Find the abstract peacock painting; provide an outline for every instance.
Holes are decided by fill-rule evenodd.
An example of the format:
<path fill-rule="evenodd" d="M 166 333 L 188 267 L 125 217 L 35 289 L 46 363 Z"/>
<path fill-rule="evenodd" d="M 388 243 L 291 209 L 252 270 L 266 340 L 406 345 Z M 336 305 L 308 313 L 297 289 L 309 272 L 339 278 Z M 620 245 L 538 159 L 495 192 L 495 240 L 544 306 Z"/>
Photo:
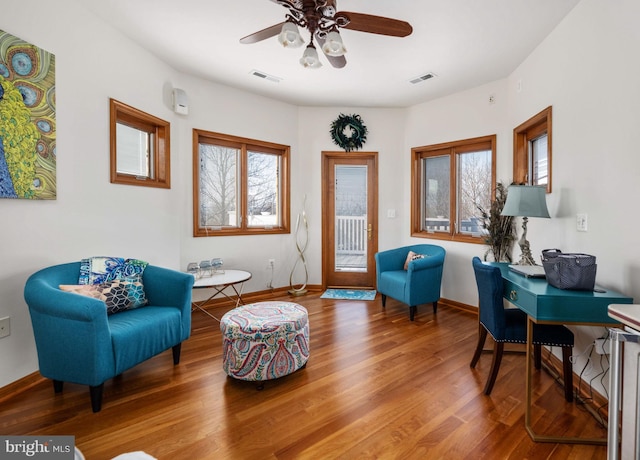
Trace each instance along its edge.
<path fill-rule="evenodd" d="M 56 181 L 55 56 L 8 33 L 0 30 L 0 198 L 49 199 L 56 199 Z"/>

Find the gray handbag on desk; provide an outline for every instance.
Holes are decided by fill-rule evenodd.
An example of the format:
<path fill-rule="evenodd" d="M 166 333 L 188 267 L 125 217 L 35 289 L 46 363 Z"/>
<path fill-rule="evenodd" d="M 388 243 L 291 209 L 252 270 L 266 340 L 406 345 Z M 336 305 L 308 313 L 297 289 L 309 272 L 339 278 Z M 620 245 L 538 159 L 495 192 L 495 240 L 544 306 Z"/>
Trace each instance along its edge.
<path fill-rule="evenodd" d="M 580 290 L 585 290 L 592 291 L 595 285 L 596 271 L 597 270 L 596 257 L 592 255 L 580 253 L 563 253 L 558 249 L 548 249 L 542 251 L 542 263 L 544 268 L 547 281 L 550 285 L 561 289 Z"/>

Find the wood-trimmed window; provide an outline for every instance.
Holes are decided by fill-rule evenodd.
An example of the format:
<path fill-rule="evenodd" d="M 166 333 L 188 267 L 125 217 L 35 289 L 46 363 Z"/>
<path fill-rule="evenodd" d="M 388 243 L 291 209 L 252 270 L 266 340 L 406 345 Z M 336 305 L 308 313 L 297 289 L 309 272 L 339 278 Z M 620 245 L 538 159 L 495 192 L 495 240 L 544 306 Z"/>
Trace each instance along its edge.
<path fill-rule="evenodd" d="M 289 162 L 290 146 L 193 129 L 193 173 L 194 237 L 233 235 L 290 233 Z"/>
<path fill-rule="evenodd" d="M 170 189 L 170 123 L 114 99 L 110 99 L 110 183 L 165 188 Z"/>
<path fill-rule="evenodd" d="M 532 185 L 546 185 L 548 194 L 552 192 L 552 107 L 550 106 L 514 129 L 513 179 L 514 183 Z"/>
<path fill-rule="evenodd" d="M 412 149 L 412 236 L 436 239 L 443 239 L 476 243 L 483 243 L 484 230 L 482 224 L 480 208 L 488 210 L 495 193 L 496 134 L 477 138 L 415 148 Z"/>

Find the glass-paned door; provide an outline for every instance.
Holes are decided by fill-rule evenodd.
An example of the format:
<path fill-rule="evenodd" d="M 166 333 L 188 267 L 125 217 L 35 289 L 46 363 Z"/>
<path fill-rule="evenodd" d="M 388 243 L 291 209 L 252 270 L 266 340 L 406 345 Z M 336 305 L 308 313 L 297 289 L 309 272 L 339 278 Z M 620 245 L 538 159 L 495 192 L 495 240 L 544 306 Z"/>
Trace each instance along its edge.
<path fill-rule="evenodd" d="M 367 268 L 367 238 L 368 234 L 367 183 L 367 165 L 346 165 L 336 164 L 334 172 L 335 176 L 334 213 L 335 224 L 334 271 L 343 271 L 366 272 Z"/>
<path fill-rule="evenodd" d="M 325 152 L 323 175 L 323 236 L 324 272 L 326 285 L 330 287 L 375 287 L 375 274 L 374 255 L 377 248 L 377 185 L 376 156 L 371 154 L 355 154 L 329 153 Z"/>

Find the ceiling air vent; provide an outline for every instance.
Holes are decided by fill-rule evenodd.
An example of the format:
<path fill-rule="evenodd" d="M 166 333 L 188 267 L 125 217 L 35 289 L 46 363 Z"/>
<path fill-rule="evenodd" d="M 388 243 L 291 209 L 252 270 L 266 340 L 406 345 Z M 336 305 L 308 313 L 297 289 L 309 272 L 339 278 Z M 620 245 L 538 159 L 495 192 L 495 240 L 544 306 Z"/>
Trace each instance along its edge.
<path fill-rule="evenodd" d="M 253 69 L 250 73 L 252 75 L 260 78 L 266 80 L 276 83 L 279 83 L 282 79 L 278 77 L 273 76 L 261 71 Z"/>
<path fill-rule="evenodd" d="M 424 74 L 414 78 L 410 80 L 410 83 L 415 84 L 420 83 L 420 82 L 434 78 L 437 75 L 431 72 L 430 73 Z"/>

